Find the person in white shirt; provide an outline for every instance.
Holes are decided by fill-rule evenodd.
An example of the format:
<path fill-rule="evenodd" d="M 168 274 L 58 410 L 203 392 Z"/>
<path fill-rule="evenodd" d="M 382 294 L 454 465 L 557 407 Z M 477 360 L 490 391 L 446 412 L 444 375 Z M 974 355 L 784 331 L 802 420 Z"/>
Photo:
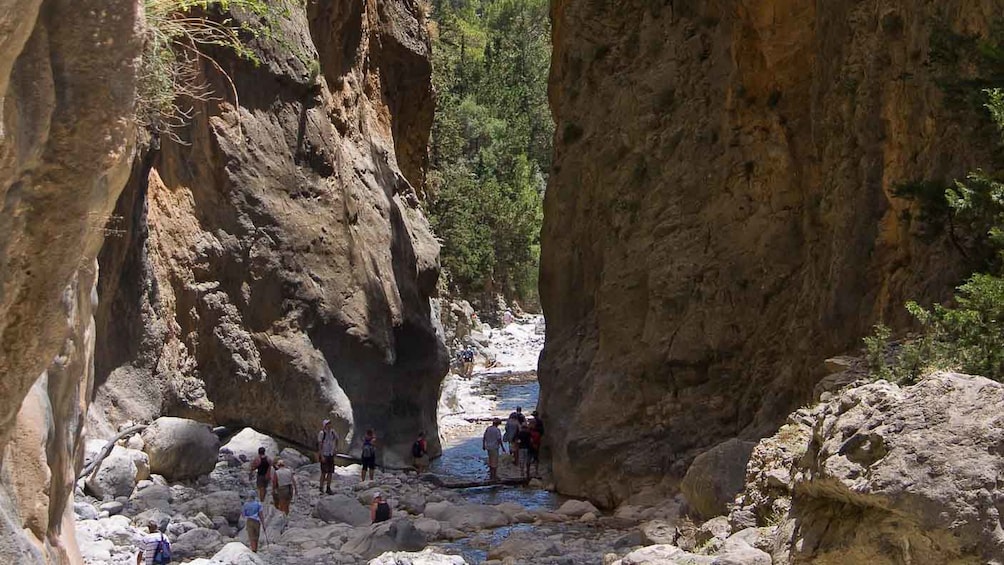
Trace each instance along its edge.
<path fill-rule="evenodd" d="M 290 505 L 291 501 L 296 494 L 296 488 L 293 471 L 286 466 L 284 460 L 280 459 L 276 462 L 276 469 L 273 475 L 273 490 L 276 508 L 288 516 L 290 511 Z"/>
<path fill-rule="evenodd" d="M 339 438 L 337 434 L 330 426 L 331 422 L 328 418 L 322 421 L 322 429 L 318 434 L 318 445 L 317 454 L 318 460 L 321 466 L 321 475 L 319 487 L 321 493 L 333 494 L 330 488 L 333 473 L 334 463 L 334 457 L 338 446 Z"/>
<path fill-rule="evenodd" d="M 147 524 L 148 533 L 142 536 L 138 544 L 139 550 L 136 560 L 136 565 L 153 565 L 158 552 L 170 547 L 170 543 L 164 534 L 159 531 L 159 525 L 156 520 L 150 519 Z"/>
<path fill-rule="evenodd" d="M 488 452 L 489 481 L 494 481 L 498 480 L 497 471 L 499 456 L 499 450 L 505 451 L 501 430 L 499 428 L 502 420 L 495 418 L 490 426 L 485 431 L 483 438 L 483 449 Z"/>

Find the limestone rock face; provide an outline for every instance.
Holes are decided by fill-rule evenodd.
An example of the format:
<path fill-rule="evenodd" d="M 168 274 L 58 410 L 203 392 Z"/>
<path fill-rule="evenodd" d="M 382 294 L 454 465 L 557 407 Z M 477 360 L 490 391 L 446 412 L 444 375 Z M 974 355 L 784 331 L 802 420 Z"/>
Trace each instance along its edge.
<path fill-rule="evenodd" d="M 1000 501 L 1004 499 L 1004 489 L 998 479 L 1004 472 L 999 446 L 1004 445 L 1004 423 L 999 408 L 1004 400 L 1004 385 L 979 377 L 940 373 L 907 388 L 880 382 L 849 390 L 813 412 L 812 434 L 805 455 L 790 469 L 794 492 L 788 517 L 794 531 L 789 543 L 791 562 L 835 563 L 862 562 L 881 564 L 904 563 L 990 562 L 1004 556 L 1004 541 L 1000 533 Z"/>
<path fill-rule="evenodd" d="M 213 54 L 234 81 L 239 97 L 235 100 L 224 77 L 210 67 L 204 76 L 223 100 L 197 104 L 193 123 L 174 132 L 183 144 L 167 139 L 135 173 L 117 205 L 123 234 L 102 248 L 96 402 L 109 420 L 92 423 L 107 431 L 128 420 L 147 421 L 165 413 L 237 428 L 246 426 L 314 450 L 321 420 L 327 417 L 357 456 L 364 430 L 374 427 L 380 440 L 382 464 L 392 466 L 410 462 L 408 449 L 417 430 L 427 429 L 432 453 L 439 453 L 435 422 L 439 384 L 449 365 L 444 346 L 433 326 L 429 299 L 436 293 L 439 248 L 419 208 L 432 112 L 428 37 L 417 4 L 411 0 L 311 3 L 279 21 L 281 41 L 254 43 L 260 66 L 225 52 Z"/>
<path fill-rule="evenodd" d="M 556 152 L 545 200 L 540 291 L 548 328 L 540 367 L 541 399 L 558 489 L 610 505 L 655 482 L 674 489 L 690 461 L 701 451 L 733 436 L 751 439 L 771 433 L 793 408 L 810 399 L 824 359 L 857 346 L 876 320 L 903 325 L 908 315 L 901 307 L 906 298 L 942 299 L 963 275 L 947 238 L 928 234 L 918 205 L 894 195 L 898 184 L 919 180 L 950 180 L 985 161 L 985 149 L 995 142 L 977 132 L 987 118 L 978 108 L 959 110 L 946 99 L 942 78 L 967 79 L 966 57 L 954 64 L 934 51 L 945 34 L 986 34 L 1004 6 L 1002 1 L 924 0 L 905 6 L 892 0 L 603 2 L 552 1 L 554 49 L 549 94 L 556 121 Z"/>
<path fill-rule="evenodd" d="M 103 239 L 103 225 L 127 179 L 135 129 L 132 119 L 137 57 L 140 47 L 137 28 L 139 3 L 131 0 L 0 0 L 0 223 L 0 494 L 0 558 L 7 562 L 23 564 L 80 560 L 73 537 L 72 512 L 75 454 L 81 451 L 82 423 L 92 375 L 94 285 L 97 274 L 94 260 Z"/>

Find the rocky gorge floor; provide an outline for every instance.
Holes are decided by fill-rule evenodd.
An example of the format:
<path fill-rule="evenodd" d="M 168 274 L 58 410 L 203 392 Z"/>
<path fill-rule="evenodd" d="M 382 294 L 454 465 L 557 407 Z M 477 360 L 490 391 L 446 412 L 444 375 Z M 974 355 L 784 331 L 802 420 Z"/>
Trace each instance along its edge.
<path fill-rule="evenodd" d="M 447 486 L 452 482 L 484 479 L 486 469 L 479 441 L 487 420 L 506 415 L 519 404 L 529 414 L 536 405 L 537 389 L 533 371 L 543 340 L 539 318 L 530 318 L 499 330 L 485 330 L 483 340 L 495 364 L 466 380 L 452 373 L 444 383 L 440 409 L 440 431 L 444 452 L 426 475 L 400 470 L 379 470 L 374 480 L 361 481 L 358 463 L 337 467 L 332 496 L 318 492 L 319 465 L 300 452 L 248 428 L 233 436 L 220 450 L 210 472 L 190 480 L 170 481 L 151 471 L 142 440 L 147 434 L 120 442 L 98 471 L 76 490 L 76 535 L 86 563 L 135 563 L 136 543 L 147 520 L 155 518 L 172 541 L 176 563 L 308 564 L 313 563 L 601 563 L 615 560 L 643 544 L 638 522 L 665 514 L 657 508 L 633 509 L 608 516 L 586 501 L 566 500 L 548 490 L 548 470 L 542 466 L 529 485 L 458 489 Z M 243 503 L 256 496 L 248 477 L 248 464 L 260 444 L 294 468 L 298 488 L 288 518 L 267 504 L 265 532 L 257 555 L 250 552 L 240 512 Z M 375 493 L 380 491 L 395 511 L 390 523 L 369 525 L 369 505 Z M 501 479 L 519 478 L 520 471 L 505 454 L 499 470 Z M 88 446 L 91 458 L 105 442 L 92 439 Z"/>

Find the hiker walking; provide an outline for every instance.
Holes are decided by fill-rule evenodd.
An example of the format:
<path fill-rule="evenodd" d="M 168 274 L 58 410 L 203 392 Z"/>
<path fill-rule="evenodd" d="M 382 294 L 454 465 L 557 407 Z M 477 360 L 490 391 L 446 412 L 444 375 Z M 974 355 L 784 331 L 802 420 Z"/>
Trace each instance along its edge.
<path fill-rule="evenodd" d="M 412 450 L 413 464 L 417 472 L 420 474 L 425 472 L 429 465 L 427 443 L 424 430 L 419 433 L 418 437 L 412 446 Z"/>
<path fill-rule="evenodd" d="M 388 503 L 385 502 L 380 492 L 375 492 L 373 498 L 371 505 L 371 523 L 375 524 L 381 522 L 389 520 L 391 517 L 391 509 Z"/>
<path fill-rule="evenodd" d="M 267 457 L 265 447 L 259 447 L 258 454 L 251 464 L 248 477 L 249 481 L 254 477 L 259 500 L 264 501 L 268 485 L 271 480 L 271 463 Z"/>
<path fill-rule="evenodd" d="M 245 520 L 245 527 L 247 531 L 249 544 L 251 550 L 256 553 L 258 549 L 260 535 L 265 529 L 264 521 L 262 518 L 263 505 L 258 501 L 252 499 L 244 504 L 242 510 L 242 516 Z"/>
<path fill-rule="evenodd" d="M 366 481 L 366 473 L 368 469 L 370 480 L 374 480 L 376 461 L 376 437 L 373 429 L 367 429 L 365 434 L 361 451 L 362 468 L 361 475 L 361 480 Z"/>
<path fill-rule="evenodd" d="M 535 417 L 529 421 L 530 437 L 529 459 L 527 465 L 528 479 L 529 477 L 529 469 L 531 463 L 534 467 L 534 473 L 539 476 L 539 456 L 543 433 L 543 425 L 536 412 L 534 412 Z"/>
<path fill-rule="evenodd" d="M 531 435 L 529 427 L 527 423 L 522 423 L 516 435 L 516 442 L 518 446 L 518 450 L 517 465 L 519 466 L 524 479 L 529 480 L 530 457 L 531 441 Z"/>
<path fill-rule="evenodd" d="M 171 547 L 170 542 L 163 533 L 159 531 L 160 527 L 158 523 L 155 519 L 149 519 L 147 523 L 148 532 L 142 536 L 138 544 L 139 550 L 136 559 L 136 565 L 158 565 L 164 563 L 169 563 L 171 559 Z"/>
<path fill-rule="evenodd" d="M 518 451 L 516 447 L 516 435 L 519 429 L 519 421 L 515 416 L 515 411 L 506 419 L 505 430 L 503 437 L 503 441 L 509 444 L 509 452 L 514 458 L 514 464 L 518 465 Z"/>
<path fill-rule="evenodd" d="M 492 423 L 485 431 L 483 437 L 483 448 L 488 454 L 489 480 L 494 481 L 498 480 L 497 471 L 499 456 L 499 450 L 506 451 L 502 439 L 502 433 L 499 427 L 501 420 L 495 417 Z"/>
<path fill-rule="evenodd" d="M 330 428 L 331 420 L 325 418 L 322 422 L 322 428 L 318 434 L 318 439 L 317 456 L 321 469 L 321 476 L 319 484 L 319 491 L 322 493 L 333 494 L 330 488 L 334 467 L 334 457 L 338 446 L 339 438 L 336 432 Z"/>
<path fill-rule="evenodd" d="M 284 460 L 280 459 L 276 463 L 276 468 L 273 474 L 273 493 L 276 508 L 284 514 L 288 516 L 290 511 L 290 505 L 291 501 L 296 494 L 296 488 L 293 470 L 287 467 Z"/>
<path fill-rule="evenodd" d="M 472 347 L 469 344 L 461 353 L 461 359 L 463 364 L 462 373 L 462 377 L 469 378 L 472 376 L 473 372 L 475 353 Z"/>

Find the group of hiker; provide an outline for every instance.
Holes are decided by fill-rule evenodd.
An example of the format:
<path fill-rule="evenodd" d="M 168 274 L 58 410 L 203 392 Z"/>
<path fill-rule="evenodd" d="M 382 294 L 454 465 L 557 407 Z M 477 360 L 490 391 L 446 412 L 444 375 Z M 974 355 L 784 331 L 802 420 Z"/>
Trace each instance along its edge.
<path fill-rule="evenodd" d="M 483 448 L 488 454 L 489 481 L 498 481 L 498 468 L 500 451 L 505 453 L 507 443 L 514 463 L 519 468 L 524 479 L 529 480 L 531 476 L 530 466 L 534 466 L 534 473 L 539 473 L 539 451 L 544 431 L 544 424 L 537 411 L 532 411 L 532 418 L 528 419 L 522 412 L 522 407 L 517 406 L 507 419 L 505 426 L 505 434 L 499 427 L 502 423 L 500 418 L 493 419 L 492 423 L 485 431 L 483 438 Z"/>

